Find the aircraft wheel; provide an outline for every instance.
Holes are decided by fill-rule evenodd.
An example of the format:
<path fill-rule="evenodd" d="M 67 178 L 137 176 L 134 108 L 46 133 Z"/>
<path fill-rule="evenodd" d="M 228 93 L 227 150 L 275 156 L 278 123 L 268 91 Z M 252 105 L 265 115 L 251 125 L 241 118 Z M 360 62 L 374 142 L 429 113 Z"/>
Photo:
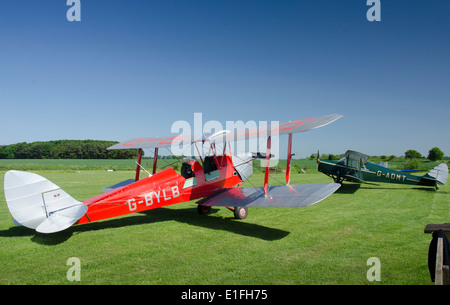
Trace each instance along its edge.
<path fill-rule="evenodd" d="M 197 208 L 198 214 L 201 215 L 205 215 L 209 213 L 211 211 L 211 207 L 209 206 L 198 205 Z"/>
<path fill-rule="evenodd" d="M 245 219 L 247 217 L 248 213 L 248 208 L 246 207 L 235 207 L 234 211 L 234 215 L 236 219 Z"/>

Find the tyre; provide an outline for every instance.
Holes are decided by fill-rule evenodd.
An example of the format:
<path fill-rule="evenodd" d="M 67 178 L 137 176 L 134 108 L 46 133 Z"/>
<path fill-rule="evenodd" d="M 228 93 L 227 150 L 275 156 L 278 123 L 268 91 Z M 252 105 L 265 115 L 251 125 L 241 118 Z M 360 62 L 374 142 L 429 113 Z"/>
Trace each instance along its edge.
<path fill-rule="evenodd" d="M 209 213 L 211 209 L 211 207 L 209 206 L 198 205 L 197 208 L 198 214 L 201 215 L 205 215 Z"/>
<path fill-rule="evenodd" d="M 246 207 L 235 207 L 234 211 L 234 215 L 236 219 L 245 219 L 247 217 L 248 213 L 248 208 Z"/>

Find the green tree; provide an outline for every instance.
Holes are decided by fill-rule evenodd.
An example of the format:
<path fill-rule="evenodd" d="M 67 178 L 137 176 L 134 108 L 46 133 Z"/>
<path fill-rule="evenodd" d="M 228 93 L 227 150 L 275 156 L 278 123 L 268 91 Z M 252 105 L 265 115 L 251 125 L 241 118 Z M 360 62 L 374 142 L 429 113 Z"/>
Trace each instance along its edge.
<path fill-rule="evenodd" d="M 438 160 L 442 160 L 444 155 L 444 153 L 437 147 L 433 147 L 435 148 L 430 149 L 428 155 L 427 159 L 428 159 L 433 162 Z"/>
<path fill-rule="evenodd" d="M 422 155 L 418 152 L 415 150 L 407 150 L 405 153 L 405 159 L 409 159 L 422 158 Z"/>
<path fill-rule="evenodd" d="M 39 142 L 28 143 L 24 142 L 15 144 L 0 146 L 0 159 L 65 159 L 69 158 L 74 159 L 103 159 L 107 158 L 122 159 L 135 158 L 137 155 L 137 150 L 107 150 L 106 148 L 118 143 L 114 141 L 86 140 L 55 140 L 57 141 Z"/>
<path fill-rule="evenodd" d="M 329 154 L 328 159 L 329 160 L 338 160 L 338 157 L 333 154 Z"/>
<path fill-rule="evenodd" d="M 418 169 L 419 167 L 419 160 L 415 159 L 409 159 L 405 161 L 402 167 L 405 170 L 414 169 Z"/>

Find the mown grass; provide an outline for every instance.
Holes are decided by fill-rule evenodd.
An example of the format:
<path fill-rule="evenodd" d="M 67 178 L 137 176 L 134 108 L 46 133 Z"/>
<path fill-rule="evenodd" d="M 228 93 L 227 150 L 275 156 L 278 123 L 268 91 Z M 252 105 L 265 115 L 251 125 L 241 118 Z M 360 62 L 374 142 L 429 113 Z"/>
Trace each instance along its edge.
<path fill-rule="evenodd" d="M 63 170 L 67 171 L 74 170 L 105 170 L 109 169 L 114 170 L 132 170 L 136 168 L 136 160 L 132 159 L 0 159 L 0 170 L 4 171 L 11 170 L 23 170 L 27 171 L 34 170 Z M 142 161 L 142 166 L 151 170 L 153 159 L 143 158 Z M 175 161 L 176 160 L 163 160 L 158 161 L 159 166 L 162 167 Z"/>
<path fill-rule="evenodd" d="M 450 218 L 449 189 L 448 184 L 437 191 L 433 189 L 390 184 L 362 185 L 347 183 L 337 192 L 318 204 L 305 208 L 249 208 L 249 217 L 244 220 L 235 220 L 230 210 L 217 208 L 208 216 L 197 216 L 195 203 L 190 202 L 85 225 L 74 226 L 65 231 L 50 235 L 43 235 L 26 228 L 14 225 L 4 200 L 3 190 L 0 191 L 0 284 L 246 284 L 357 284 L 387 284 L 426 285 L 431 283 L 427 267 L 427 255 L 431 236 L 422 232 L 426 224 L 447 222 Z M 100 193 L 104 187 L 134 176 L 134 171 L 75 170 L 71 171 L 44 170 L 36 172 L 57 184 L 78 200 L 84 200 Z M 327 176 L 316 172 L 292 175 L 291 183 L 312 183 L 331 182 Z M 81 264 L 81 282 L 69 282 L 65 276 L 69 268 L 66 264 L 69 257 L 79 257 Z M 371 257 L 379 257 L 381 264 L 381 282 L 369 282 L 365 276 L 369 268 L 366 261 Z M 263 175 L 256 173 L 246 185 L 262 185 Z M 275 174 L 274 184 L 284 179 L 283 175 Z M 3 184 L 4 170 L 0 175 L 0 184 Z"/>

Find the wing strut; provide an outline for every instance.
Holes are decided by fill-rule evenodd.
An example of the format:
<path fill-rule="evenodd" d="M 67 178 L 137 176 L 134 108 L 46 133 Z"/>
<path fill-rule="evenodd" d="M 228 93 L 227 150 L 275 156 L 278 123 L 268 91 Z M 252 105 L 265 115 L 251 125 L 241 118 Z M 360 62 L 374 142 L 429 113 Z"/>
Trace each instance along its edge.
<path fill-rule="evenodd" d="M 140 180 L 139 179 L 140 170 L 142 155 L 143 149 L 141 148 L 139 148 L 137 165 L 136 170 L 135 182 L 136 181 Z"/>
<path fill-rule="evenodd" d="M 154 172 L 151 174 L 155 174 L 157 169 L 158 152 L 158 149 L 159 151 L 158 147 L 156 147 L 154 153 L 153 171 Z"/>
<path fill-rule="evenodd" d="M 265 173 L 264 186 L 264 192 L 265 196 L 267 196 L 268 188 L 269 168 L 270 164 L 271 144 L 271 136 L 269 136 L 267 140 L 267 144 L 266 163 Z"/>
<path fill-rule="evenodd" d="M 288 148 L 287 162 L 286 173 L 286 184 L 289 185 L 290 179 L 291 161 L 292 153 L 291 155 L 292 145 L 292 133 L 289 133 Z"/>

